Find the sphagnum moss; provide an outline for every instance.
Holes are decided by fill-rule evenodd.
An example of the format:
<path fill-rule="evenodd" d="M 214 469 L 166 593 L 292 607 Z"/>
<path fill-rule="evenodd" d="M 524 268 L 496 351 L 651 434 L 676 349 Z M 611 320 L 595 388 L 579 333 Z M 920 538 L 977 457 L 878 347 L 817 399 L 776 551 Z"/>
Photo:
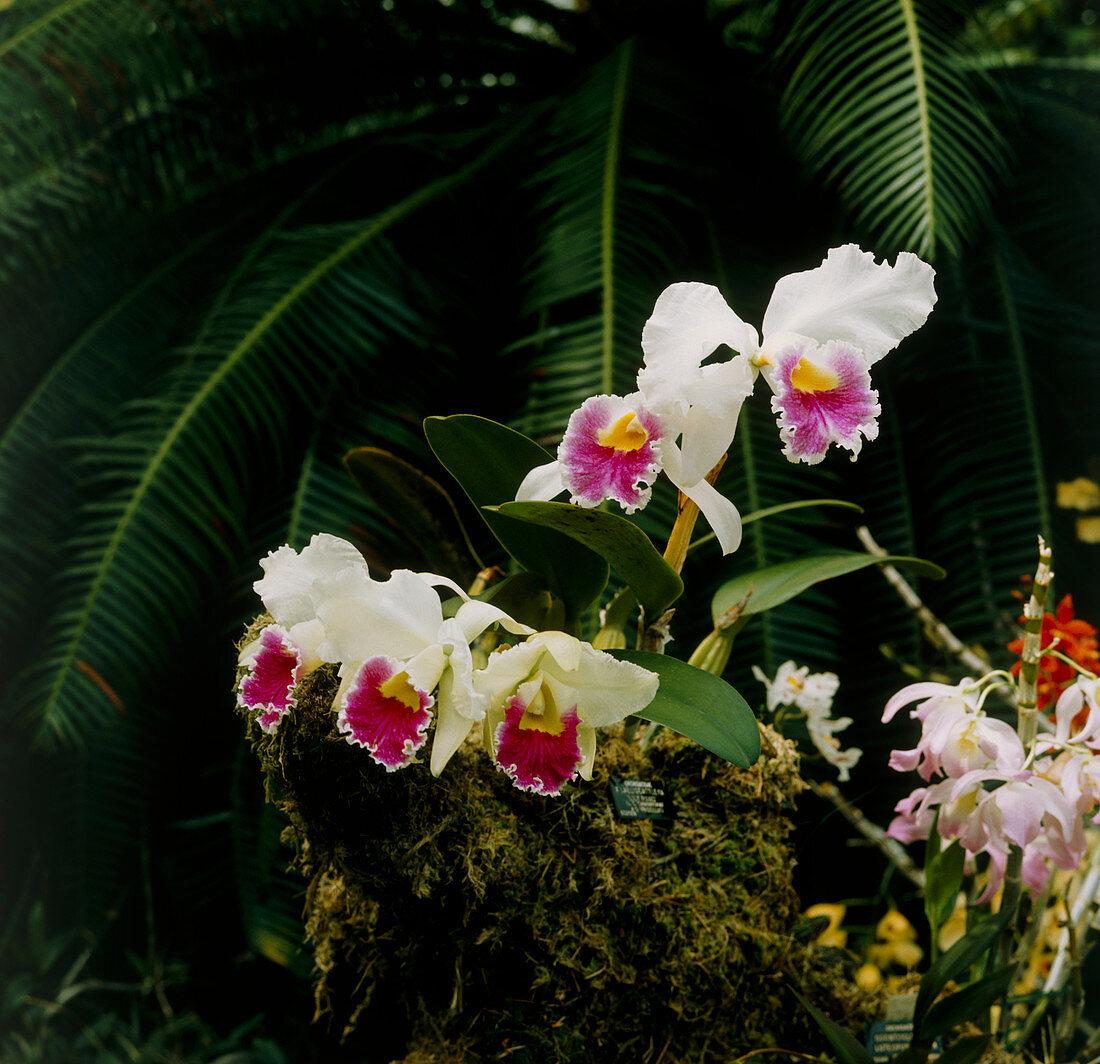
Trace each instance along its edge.
<path fill-rule="evenodd" d="M 523 1064 L 554 1062 L 726 1062 L 741 1052 L 771 1046 L 806 1049 L 820 1046 L 820 1036 L 792 994 L 796 985 L 839 1020 L 853 1010 L 853 995 L 836 987 L 838 975 L 790 937 L 801 907 L 792 887 L 789 810 L 802 787 L 794 746 L 769 731 L 775 753 L 746 771 L 720 761 L 667 730 L 644 753 L 612 730 L 604 736 L 594 780 L 576 783 L 557 799 L 517 791 L 473 740 L 461 749 L 438 780 L 421 763 L 389 774 L 337 734 L 331 705 L 338 683 L 334 667 L 325 666 L 303 679 L 296 692 L 297 704 L 272 737 L 250 723 L 249 735 L 267 781 L 268 796 L 286 815 L 297 868 L 307 881 L 304 925 L 314 951 L 316 1016 L 339 1030 L 371 1062 L 456 1062 L 505 1059 Z M 613 811 L 607 780 L 613 776 L 660 779 L 670 788 L 676 812 L 672 822 L 620 820 Z"/>

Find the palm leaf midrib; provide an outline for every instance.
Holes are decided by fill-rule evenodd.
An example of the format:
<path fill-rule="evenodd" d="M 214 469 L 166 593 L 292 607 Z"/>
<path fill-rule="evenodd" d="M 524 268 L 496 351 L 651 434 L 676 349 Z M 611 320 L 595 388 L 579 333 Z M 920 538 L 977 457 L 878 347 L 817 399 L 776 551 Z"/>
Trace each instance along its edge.
<path fill-rule="evenodd" d="M 502 137 L 477 159 L 452 174 L 430 183 L 366 223 L 358 232 L 350 236 L 328 256 L 309 270 L 277 299 L 221 361 L 179 413 L 159 444 L 151 453 L 141 476 L 120 515 L 100 558 L 65 650 L 60 656 L 56 674 L 42 705 L 42 718 L 47 720 L 68 680 L 101 592 L 121 545 L 146 495 L 181 437 L 206 402 L 221 386 L 232 371 L 282 316 L 327 276 L 358 251 L 398 222 L 452 187 L 465 181 L 491 158 L 500 152 L 517 132 L 514 128 L 510 134 Z"/>

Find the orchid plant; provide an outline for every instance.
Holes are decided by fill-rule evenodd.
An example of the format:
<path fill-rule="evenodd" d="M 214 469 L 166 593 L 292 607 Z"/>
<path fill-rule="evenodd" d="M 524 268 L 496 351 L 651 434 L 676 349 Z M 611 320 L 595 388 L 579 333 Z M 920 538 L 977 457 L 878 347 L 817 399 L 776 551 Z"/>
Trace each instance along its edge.
<path fill-rule="evenodd" d="M 819 463 L 834 444 L 857 458 L 864 442 L 876 439 L 880 409 L 870 368 L 926 320 L 936 301 L 932 268 L 911 253 L 884 264 L 852 244 L 832 249 L 818 267 L 780 279 L 763 317 L 761 335 L 732 310 L 716 287 L 696 282 L 675 283 L 660 294 L 641 334 L 642 362 L 632 394 L 590 396 L 570 417 L 555 456 L 506 426 L 466 414 L 426 420 L 425 434 L 437 458 L 461 487 L 509 559 L 508 571 L 486 566 L 466 589 L 448 575 L 397 570 L 380 580 L 351 543 L 320 533 L 301 552 L 282 546 L 260 562 L 265 574 L 254 586 L 268 613 L 241 651 L 238 702 L 263 738 L 293 727 L 298 685 L 318 667 L 337 669 L 331 735 L 359 748 L 383 772 L 407 771 L 425 759 L 437 777 L 463 744 L 473 738 L 516 788 L 547 798 L 594 776 L 599 730 L 624 722 L 623 737 L 634 739 L 639 718 L 677 730 L 719 756 L 746 768 L 760 755 L 761 733 L 747 701 L 722 679 L 737 632 L 751 619 L 820 581 L 884 562 L 939 576 L 936 566 L 871 550 L 800 557 L 724 581 L 712 600 L 713 629 L 684 663 L 665 654 L 695 521 L 703 514 L 725 556 L 738 549 L 745 516 L 715 485 L 744 407 L 763 377 L 784 455 L 791 463 Z M 1039 732 L 1037 698 L 1043 594 L 1051 576 L 1045 554 L 1028 609 L 1019 676 L 999 671 L 957 683 L 912 683 L 889 700 L 882 718 L 888 724 L 906 705 L 923 730 L 915 748 L 892 753 L 891 768 L 917 772 L 925 784 L 899 803 L 884 842 L 931 841 L 924 882 L 934 931 L 954 913 L 962 877 L 985 865 L 978 907 L 1001 893 L 1001 908 L 943 953 L 921 982 L 911 1060 L 924 1059 L 934 1036 L 1004 994 L 1018 965 L 1006 962 L 936 1005 L 944 986 L 988 952 L 991 962 L 1024 891 L 1041 893 L 1055 870 L 1077 869 L 1086 853 L 1085 815 L 1100 823 L 1100 680 L 1069 657 L 1078 679 L 1057 697 L 1053 731 Z M 831 715 L 839 678 L 787 661 L 771 679 L 754 665 L 774 721 L 804 720 L 812 748 L 846 780 L 863 753 L 836 738 L 853 721 Z M 428 529 L 462 528 L 454 504 L 439 484 L 383 451 L 363 449 L 348 456 L 348 469 L 368 492 L 397 490 L 407 513 Z M 679 506 L 662 555 L 638 525 L 602 507 L 613 501 L 629 515 L 645 507 L 661 472 L 679 490 Z M 868 1053 L 810 1007 L 844 1060 L 864 1062 Z M 991 695 L 1008 688 L 1020 709 L 1016 728 L 984 711 Z M 627 650 L 626 630 L 636 616 L 636 648 Z M 621 587 L 603 602 L 612 569 Z M 966 1060 L 977 1043 L 948 1051 Z"/>
<path fill-rule="evenodd" d="M 986 1031 L 957 1041 L 940 1057 L 953 1062 L 978 1059 L 995 1039 L 1004 1049 L 1021 1049 L 1057 1006 L 1060 1014 L 1047 1033 L 1054 1052 L 1083 1049 L 1077 1029 L 1083 997 L 1078 971 L 1089 917 L 1100 885 L 1100 848 L 1094 828 L 1100 821 L 1100 681 L 1090 668 L 1096 661 L 1095 628 L 1072 616 L 1072 601 L 1066 596 L 1055 615 L 1043 611 L 1052 576 L 1050 551 L 1040 537 L 1040 560 L 1023 618 L 1024 636 L 1008 645 L 1020 657 L 1011 670 L 992 670 L 954 684 L 926 680 L 905 686 L 887 701 L 881 720 L 889 725 L 905 707 L 921 729 L 915 748 L 893 750 L 888 765 L 900 773 L 916 772 L 924 784 L 896 803 L 896 815 L 884 834 L 833 792 L 832 800 L 922 888 L 934 959 L 912 1001 L 912 1046 L 902 1055 L 907 1064 L 928 1060 L 935 1039 L 966 1020 Z M 769 703 L 813 706 L 832 695 L 835 679 L 806 676 L 789 662 L 769 685 Z M 845 1064 L 870 1064 L 873 1056 L 825 1016 L 814 1015 Z M 910 603 L 969 666 L 982 663 L 913 597 Z M 927 857 L 921 871 L 895 846 L 925 840 Z M 1015 724 L 1002 718 L 1008 706 L 1015 707 Z M 950 982 L 972 981 L 948 994 Z M 1047 914 L 1063 914 L 1053 930 Z M 988 711 L 995 703 L 1002 717 Z"/>
<path fill-rule="evenodd" d="M 831 250 L 819 267 L 780 279 L 762 321 L 763 339 L 732 310 L 714 285 L 675 283 L 661 293 L 641 334 L 642 363 L 634 394 L 591 396 L 571 415 L 556 456 L 502 425 L 465 415 L 428 419 L 424 430 L 435 453 L 475 505 L 511 560 L 509 575 L 485 571 L 469 592 L 446 575 L 397 570 L 378 580 L 352 544 L 321 533 L 299 553 L 284 545 L 261 562 L 265 575 L 254 585 L 271 619 L 241 650 L 238 704 L 266 735 L 293 726 L 296 686 L 324 663 L 338 668 L 340 683 L 332 706 L 334 731 L 387 771 L 410 768 L 430 741 L 429 769 L 438 776 L 461 744 L 475 732 L 495 764 L 521 789 L 553 797 L 571 780 L 592 778 L 599 729 L 638 717 L 676 729 L 737 765 L 749 766 L 761 749 L 757 723 L 745 699 L 720 678 L 734 634 L 749 618 L 818 581 L 877 562 L 872 555 L 851 553 L 794 560 L 794 577 L 781 566 L 753 574 L 754 587 L 733 610 L 720 603 L 738 583 L 727 582 L 716 597 L 713 643 L 720 652 L 681 663 L 662 654 L 694 523 L 702 512 L 726 555 L 740 544 L 742 520 L 736 504 L 713 485 L 736 431 L 739 412 L 762 376 L 769 391 L 784 454 L 792 462 L 820 463 L 833 443 L 858 455 L 862 440 L 876 438 L 879 407 L 869 368 L 926 320 L 936 301 L 931 266 L 905 252 L 891 265 L 850 244 Z M 349 468 L 369 492 L 383 479 L 407 478 L 424 509 L 453 516 L 453 505 L 440 486 L 383 452 L 362 450 L 349 456 Z M 681 505 L 663 557 L 637 525 L 597 507 L 612 499 L 628 514 L 645 507 L 661 471 L 680 492 Z M 832 733 L 843 727 L 823 704 L 812 711 L 815 741 L 835 764 L 851 767 L 859 752 L 841 752 Z M 581 639 L 614 568 L 623 586 L 606 609 L 595 643 Z M 627 651 L 624 627 L 638 610 L 638 648 Z M 898 559 L 936 575 L 935 567 L 910 559 Z M 570 503 L 550 501 L 567 491 Z"/>

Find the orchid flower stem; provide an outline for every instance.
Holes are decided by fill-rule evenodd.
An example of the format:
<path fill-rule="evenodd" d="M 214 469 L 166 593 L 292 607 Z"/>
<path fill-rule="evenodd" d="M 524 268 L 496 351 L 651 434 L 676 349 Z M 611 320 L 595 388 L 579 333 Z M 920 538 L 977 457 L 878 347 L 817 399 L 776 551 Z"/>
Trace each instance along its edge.
<path fill-rule="evenodd" d="M 681 572 L 689 547 L 693 530 L 700 511 L 697 505 L 680 491 L 678 498 L 677 516 L 672 528 L 663 558 L 677 573 Z M 713 486 L 728 456 L 724 454 L 705 477 L 706 481 Z"/>
<path fill-rule="evenodd" d="M 1038 726 L 1037 695 L 1037 682 L 1041 652 L 1042 619 L 1049 586 L 1054 574 L 1050 567 L 1051 551 L 1040 535 L 1039 540 L 1039 563 L 1033 584 L 1031 596 L 1024 610 L 1025 624 L 1024 644 L 1021 653 L 1021 668 L 1018 691 L 1018 714 L 1017 731 L 1026 749 L 1030 747 L 1035 738 Z"/>
<path fill-rule="evenodd" d="M 1037 682 L 1041 648 L 1042 621 L 1047 593 L 1053 574 L 1050 567 L 1051 553 L 1042 536 L 1038 536 L 1039 562 L 1034 579 L 1031 596 L 1024 610 L 1025 622 L 1024 644 L 1021 654 L 1021 670 L 1017 694 L 1017 731 L 1026 751 L 1032 749 L 1038 729 Z M 1001 904 L 1003 912 L 1008 905 L 1013 915 L 1001 938 L 1000 955 L 1003 963 L 1015 962 L 1017 968 L 1015 981 L 1026 958 L 1020 953 L 1013 950 L 1013 938 L 1015 927 L 1015 915 L 1022 893 L 1022 871 L 1023 850 L 1013 845 L 1008 858 Z M 1003 1008 L 1000 1025 L 1002 1041 L 1006 1033 L 1011 1009 Z"/>
<path fill-rule="evenodd" d="M 1001 934 L 999 942 L 990 956 L 991 961 L 990 968 L 1015 963 L 1016 971 L 1009 985 L 1015 985 L 1026 957 L 1020 956 L 1014 948 L 1016 917 L 1023 891 L 1022 874 L 1023 850 L 1014 844 L 1009 852 L 1002 890 L 1000 912 L 1008 911 L 1010 915 L 1007 925 Z M 1011 1009 L 1002 1005 L 999 1026 L 999 1039 L 1003 1044 L 1011 1016 Z"/>

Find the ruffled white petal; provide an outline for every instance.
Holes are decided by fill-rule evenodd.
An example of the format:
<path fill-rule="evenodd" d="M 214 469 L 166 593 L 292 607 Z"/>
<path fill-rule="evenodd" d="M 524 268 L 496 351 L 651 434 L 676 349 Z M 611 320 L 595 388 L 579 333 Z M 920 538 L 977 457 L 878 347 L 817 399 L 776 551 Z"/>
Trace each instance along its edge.
<path fill-rule="evenodd" d="M 703 361 L 723 343 L 739 353 L 753 354 L 758 346 L 756 330 L 746 323 L 729 307 L 715 286 L 698 282 L 680 282 L 667 287 L 659 297 L 643 330 L 641 342 L 644 354 L 644 367 L 638 377 L 639 388 L 651 403 L 658 404 L 677 401 L 682 397 L 685 384 L 698 374 Z"/>
<path fill-rule="evenodd" d="M 352 570 L 335 577 L 318 581 L 314 588 L 317 615 L 325 625 L 326 637 L 319 652 L 328 661 L 362 661 L 379 654 L 405 661 L 436 641 L 443 619 L 439 595 L 411 570 L 395 570 L 388 581 L 377 581 L 370 577 L 364 565 L 363 571 Z"/>
<path fill-rule="evenodd" d="M 576 704 L 581 721 L 592 727 L 603 727 L 617 722 L 647 706 L 656 694 L 659 682 L 656 674 L 630 662 L 620 661 L 586 643 L 576 640 L 577 656 L 567 655 L 564 662 L 573 662 L 573 668 L 567 668 L 559 658 L 561 647 L 556 645 L 543 658 L 541 664 L 544 675 L 552 684 L 559 684 L 569 691 L 554 691 L 560 705 Z"/>
<path fill-rule="evenodd" d="M 259 562 L 266 575 L 254 583 L 254 588 L 277 623 L 288 629 L 316 616 L 312 592 L 316 581 L 350 570 L 368 572 L 363 557 L 352 544 L 335 536 L 323 533 L 314 535 L 308 545 L 299 553 L 289 546 L 282 546 Z"/>
<path fill-rule="evenodd" d="M 873 254 L 861 251 L 857 245 L 850 244 L 830 250 L 820 267 L 784 277 L 776 285 L 763 320 L 764 351 L 768 356 L 802 337 L 822 343 L 832 340 L 848 341 L 862 352 L 869 364 L 874 363 L 925 322 L 936 301 L 933 268 L 911 253 L 899 253 L 895 265 L 876 263 Z"/>

